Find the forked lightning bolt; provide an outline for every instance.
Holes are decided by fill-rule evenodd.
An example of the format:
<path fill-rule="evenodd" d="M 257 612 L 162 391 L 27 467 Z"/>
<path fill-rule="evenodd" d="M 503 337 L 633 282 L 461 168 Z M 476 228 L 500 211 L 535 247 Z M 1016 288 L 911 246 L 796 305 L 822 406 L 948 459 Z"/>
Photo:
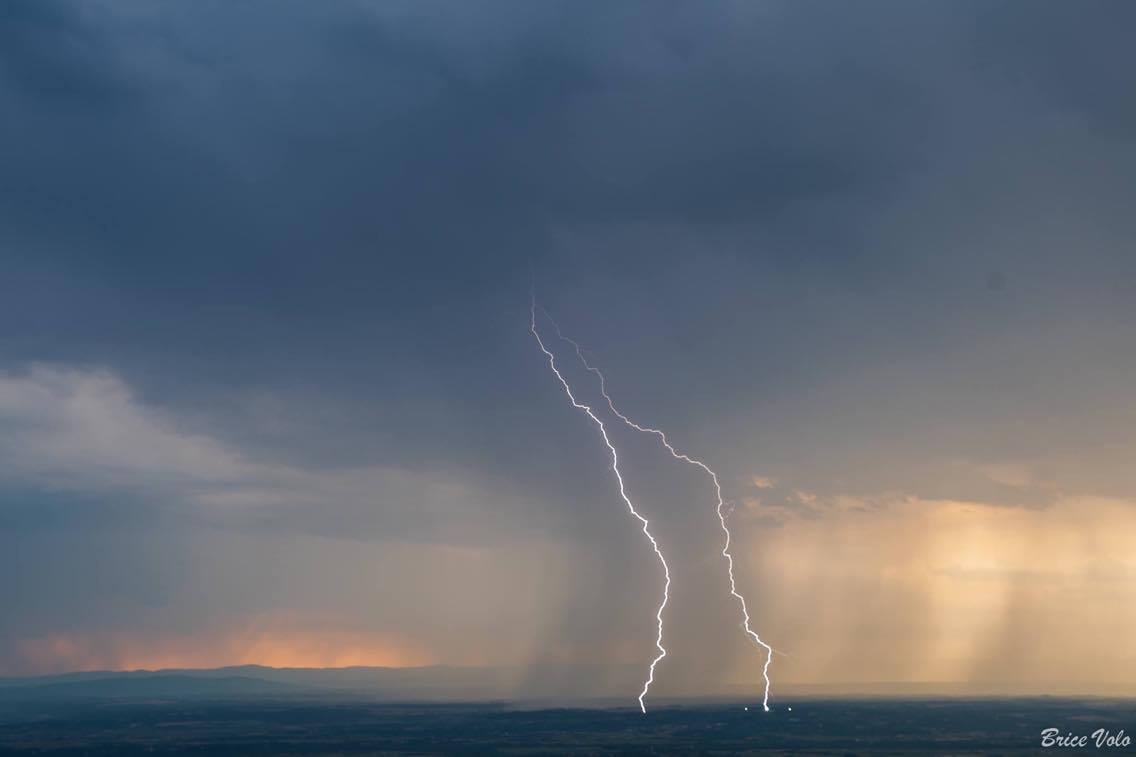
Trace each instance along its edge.
<path fill-rule="evenodd" d="M 659 653 L 651 662 L 648 675 L 638 699 L 641 711 L 646 714 L 645 698 L 653 681 L 656 665 L 668 654 L 663 644 L 663 612 L 669 600 L 670 577 L 669 568 L 656 540 L 648 529 L 649 521 L 638 512 L 627 494 L 619 466 L 618 454 L 607 433 L 606 427 L 590 406 L 577 401 L 568 383 L 557 368 L 555 356 L 545 345 L 538 331 L 536 323 L 536 303 L 534 294 L 531 305 L 531 330 L 541 350 L 548 359 L 550 367 L 563 387 L 572 405 L 576 408 L 584 411 L 597 426 L 612 458 L 612 469 L 616 477 L 621 497 L 627 505 L 631 515 L 641 522 L 643 532 L 650 542 L 662 566 L 665 579 L 663 597 L 656 614 L 657 624 L 656 646 Z"/>
<path fill-rule="evenodd" d="M 546 316 L 556 329 L 559 338 L 573 346 L 580 361 L 588 371 L 599 377 L 601 392 L 611 411 L 627 425 L 641 432 L 656 435 L 663 445 L 674 458 L 700 468 L 711 478 L 716 492 L 717 502 L 717 514 L 726 540 L 721 553 L 726 559 L 731 593 L 739 602 L 743 617 L 743 627 L 747 635 L 766 652 L 766 658 L 763 668 L 764 687 L 763 705 L 764 711 L 769 712 L 769 696 L 771 684 L 768 672 L 772 661 L 773 649 L 750 627 L 750 618 L 744 597 L 737 590 L 733 568 L 733 559 L 730 551 L 731 535 L 726 522 L 725 505 L 718 476 L 709 466 L 702 462 L 676 450 L 668 440 L 664 432 L 658 429 L 640 425 L 631 420 L 617 409 L 606 389 L 606 382 L 602 373 L 587 361 L 579 344 L 571 338 L 564 336 L 555 320 L 545 311 Z"/>

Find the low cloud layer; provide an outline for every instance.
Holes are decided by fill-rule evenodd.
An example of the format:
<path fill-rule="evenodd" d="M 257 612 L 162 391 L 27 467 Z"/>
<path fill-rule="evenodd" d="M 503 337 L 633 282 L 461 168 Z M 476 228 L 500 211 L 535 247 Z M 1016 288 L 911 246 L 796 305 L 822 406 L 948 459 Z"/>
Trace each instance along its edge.
<path fill-rule="evenodd" d="M 232 445 L 206 435 L 181 429 L 177 420 L 138 403 L 122 380 L 109 372 L 35 366 L 22 373 L 0 375 L 0 422 L 11 430 L 0 443 L 4 478 L 12 485 L 86 498 L 116 498 L 136 503 L 143 516 L 148 508 L 172 512 L 185 519 L 232 525 L 264 523 L 320 531 L 318 511 L 331 503 L 338 519 L 357 518 L 353 526 L 378 538 L 438 540 L 472 538 L 480 519 L 472 503 L 488 501 L 493 496 L 441 478 L 393 468 L 308 469 L 252 459 Z M 469 503 L 464 520 L 454 506 L 455 501 Z M 483 532 L 479 538 L 488 542 L 493 536 Z M 351 539 L 351 530 L 336 534 Z"/>

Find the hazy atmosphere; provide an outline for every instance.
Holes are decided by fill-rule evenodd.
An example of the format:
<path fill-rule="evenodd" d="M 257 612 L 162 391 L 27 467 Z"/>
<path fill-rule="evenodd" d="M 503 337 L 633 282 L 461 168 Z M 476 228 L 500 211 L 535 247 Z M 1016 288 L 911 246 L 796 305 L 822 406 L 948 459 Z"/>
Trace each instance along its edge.
<path fill-rule="evenodd" d="M 1136 694 L 1136 97 L 1136 4 L 1125 2 L 744 2 L 627 4 L 616 2 L 188 2 L 5 0 L 0 18 L 0 675 L 246 664 L 297 667 L 461 665 L 505 667 L 504 697 L 550 666 L 589 666 L 588 692 L 632 698 L 653 655 L 661 567 L 622 500 L 596 425 L 571 405 L 530 331 L 530 286 L 567 335 L 581 342 L 619 407 L 718 471 L 732 531 L 736 578 L 756 629 L 773 648 L 773 690 L 856 691 L 883 684 L 954 692 Z M 746 639 L 728 586 L 713 485 L 702 471 L 674 460 L 651 438 L 612 424 L 628 488 L 667 553 L 673 580 L 658 694 L 759 693 L 763 655 Z M 602 403 L 598 383 L 538 310 L 542 334 L 583 402 Z"/>

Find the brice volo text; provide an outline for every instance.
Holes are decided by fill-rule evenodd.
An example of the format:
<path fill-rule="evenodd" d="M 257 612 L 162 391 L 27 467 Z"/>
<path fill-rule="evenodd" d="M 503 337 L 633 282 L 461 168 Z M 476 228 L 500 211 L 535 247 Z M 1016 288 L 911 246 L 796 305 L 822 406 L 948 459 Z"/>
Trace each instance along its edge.
<path fill-rule="evenodd" d="M 1041 747 L 1064 747 L 1083 748 L 1091 745 L 1097 748 L 1108 747 L 1124 748 L 1131 744 L 1131 738 L 1125 734 L 1123 729 L 1114 734 L 1104 728 L 1098 729 L 1089 735 L 1078 735 L 1070 732 L 1062 736 L 1058 728 L 1046 728 L 1041 733 Z"/>

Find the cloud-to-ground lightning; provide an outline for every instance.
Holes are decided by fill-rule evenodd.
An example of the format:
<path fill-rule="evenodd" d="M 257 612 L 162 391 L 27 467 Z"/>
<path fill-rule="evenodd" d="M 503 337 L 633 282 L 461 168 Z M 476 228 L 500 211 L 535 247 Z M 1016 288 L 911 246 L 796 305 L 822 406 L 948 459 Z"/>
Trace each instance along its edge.
<path fill-rule="evenodd" d="M 656 647 L 659 653 L 651 662 L 648 674 L 638 699 L 641 712 L 646 713 L 645 698 L 653 681 L 656 665 L 668 654 L 663 644 L 663 613 L 668 602 L 671 579 L 668 565 L 656 540 L 649 530 L 649 521 L 638 512 L 627 493 L 619 465 L 618 453 L 608 435 L 605 425 L 589 405 L 579 402 L 574 395 L 569 384 L 557 368 L 555 355 L 547 349 L 539 333 L 536 323 L 536 302 L 534 293 L 531 304 L 531 330 L 541 350 L 547 358 L 551 369 L 563 387 L 572 405 L 585 412 L 596 425 L 611 455 L 613 471 L 617 480 L 620 494 L 632 515 L 641 522 L 643 532 L 649 541 L 662 566 L 665 580 L 662 600 L 656 613 L 657 625 Z"/>
<path fill-rule="evenodd" d="M 766 657 L 762 673 L 764 682 L 763 709 L 769 711 L 769 696 L 771 685 L 769 671 L 774 650 L 750 627 L 751 620 L 744 597 L 738 592 L 733 569 L 733 558 L 730 550 L 731 534 L 726 521 L 725 505 L 719 479 L 715 471 L 703 462 L 678 451 L 669 441 L 663 431 L 636 423 L 617 409 L 606 389 L 606 381 L 603 373 L 588 362 L 579 343 L 563 334 L 558 324 L 545 312 L 546 316 L 554 326 L 560 339 L 572 345 L 583 366 L 599 378 L 601 392 L 611 411 L 628 426 L 638 431 L 655 435 L 674 458 L 700 468 L 710 477 L 715 489 L 717 500 L 716 510 L 725 539 L 721 553 L 726 560 L 731 594 L 739 602 L 742 613 L 744 631 L 756 644 L 765 650 Z"/>

